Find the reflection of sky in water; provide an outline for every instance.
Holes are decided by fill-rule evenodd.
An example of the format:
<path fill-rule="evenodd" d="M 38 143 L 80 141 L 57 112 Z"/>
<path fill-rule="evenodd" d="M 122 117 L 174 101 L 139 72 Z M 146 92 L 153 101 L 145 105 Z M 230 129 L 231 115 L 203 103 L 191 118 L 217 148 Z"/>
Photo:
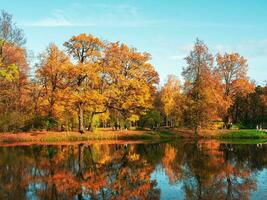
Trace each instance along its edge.
<path fill-rule="evenodd" d="M 157 188 L 160 189 L 160 195 L 161 199 L 166 199 L 170 200 L 177 199 L 184 199 L 184 196 L 182 186 L 183 186 L 181 182 L 176 183 L 172 185 L 170 184 L 169 179 L 161 165 L 158 165 L 154 171 L 151 175 L 151 180 L 156 180 L 157 182 Z"/>
<path fill-rule="evenodd" d="M 181 199 L 185 199 L 185 197 L 183 189 L 183 179 L 175 183 L 171 184 L 169 178 L 166 173 L 162 165 L 161 164 L 156 167 L 156 168 L 151 174 L 151 180 L 156 180 L 157 182 L 157 186 L 156 188 L 160 189 L 160 199 L 167 200 Z M 249 199 L 254 200 L 267 200 L 267 170 L 266 168 L 261 171 L 255 172 L 257 173 L 252 173 L 252 175 L 255 179 L 256 183 L 256 187 L 254 192 L 253 189 L 250 193 Z M 237 180 L 240 184 L 242 181 L 242 179 L 238 178 L 237 177 Z M 231 164 L 235 164 L 237 163 L 233 163 Z M 209 151 L 208 149 L 207 152 Z"/>
<path fill-rule="evenodd" d="M 157 188 L 160 189 L 161 193 L 160 197 L 165 200 L 184 199 L 183 185 L 181 181 L 176 182 L 178 183 L 170 184 L 169 179 L 164 170 L 162 166 L 163 165 L 158 165 L 154 171 L 151 175 L 151 180 L 156 180 L 158 184 L 157 183 Z M 260 172 L 255 174 L 256 178 L 257 186 L 256 190 L 251 192 L 250 197 L 250 199 L 255 200 L 267 200 L 267 169 L 264 169 Z"/>
<path fill-rule="evenodd" d="M 29 183 L 28 188 L 28 190 L 26 194 L 27 199 L 32 200 L 37 200 L 39 199 L 36 194 L 37 189 L 38 190 L 43 190 L 41 189 L 45 188 L 45 184 L 39 183 Z"/>
<path fill-rule="evenodd" d="M 263 169 L 262 171 L 258 173 L 256 177 L 257 187 L 256 191 L 251 192 L 250 198 L 252 199 L 259 200 L 266 200 L 267 198 L 267 169 Z"/>

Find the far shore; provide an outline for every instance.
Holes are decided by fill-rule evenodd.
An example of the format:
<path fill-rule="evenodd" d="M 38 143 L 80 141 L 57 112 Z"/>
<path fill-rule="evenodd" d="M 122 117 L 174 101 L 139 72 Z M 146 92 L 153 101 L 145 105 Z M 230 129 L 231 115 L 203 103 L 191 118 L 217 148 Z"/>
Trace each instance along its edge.
<path fill-rule="evenodd" d="M 0 133 L 0 144 L 23 143 L 30 145 L 31 144 L 40 144 L 38 143 L 47 144 L 65 143 L 67 144 L 80 142 L 93 143 L 100 142 L 107 143 L 123 143 L 127 140 L 127 143 L 137 143 L 141 141 L 145 141 L 156 142 L 165 140 L 182 139 L 194 140 L 195 139 L 193 131 L 188 129 L 163 129 L 159 131 L 141 130 L 124 130 L 114 131 L 110 129 L 99 129 L 94 132 L 87 132 L 83 134 L 76 132 L 71 131 L 67 132 L 41 131 L 36 131 L 16 133 Z M 258 139 L 267 140 L 267 133 L 263 131 L 259 131 L 254 129 L 247 129 L 245 130 L 202 130 L 200 131 L 198 139 L 210 139 L 231 140 L 256 140 Z"/>

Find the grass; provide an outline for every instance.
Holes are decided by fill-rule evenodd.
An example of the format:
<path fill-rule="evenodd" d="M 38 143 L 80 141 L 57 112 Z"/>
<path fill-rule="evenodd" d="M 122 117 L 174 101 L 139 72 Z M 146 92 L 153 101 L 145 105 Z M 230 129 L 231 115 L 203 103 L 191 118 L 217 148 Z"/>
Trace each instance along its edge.
<path fill-rule="evenodd" d="M 247 129 L 243 130 L 235 130 L 229 133 L 221 134 L 217 137 L 219 138 L 224 139 L 267 139 L 267 133 L 263 131 L 259 131 L 254 129 Z"/>
<path fill-rule="evenodd" d="M 23 133 L 0 133 L 0 144 L 7 143 L 25 143 L 29 142 L 38 143 L 54 143 L 67 142 L 71 143 L 76 142 L 83 142 L 110 141 L 114 142 L 123 141 L 159 141 L 177 139 L 181 139 L 183 138 L 193 140 L 194 136 L 192 131 L 187 129 L 176 129 L 170 130 L 170 129 L 158 131 L 141 131 L 137 130 L 119 131 L 113 131 L 110 129 L 102 130 L 104 129 L 100 129 L 94 132 L 88 132 L 82 135 L 77 132 L 55 132 L 39 131 Z M 258 131 L 253 129 L 248 129 L 246 130 L 205 130 L 201 131 L 200 135 L 200 139 L 216 139 L 227 142 L 242 143 L 252 143 L 267 142 L 267 133 L 262 131 Z"/>
<path fill-rule="evenodd" d="M 259 144 L 266 143 L 267 141 L 267 139 L 245 139 L 233 138 L 229 139 L 230 138 L 226 139 L 223 139 L 217 140 L 222 142 L 224 143 L 239 144 Z"/>
<path fill-rule="evenodd" d="M 91 141 L 110 140 L 116 140 L 114 141 L 123 140 L 159 140 L 175 138 L 180 138 L 180 135 L 172 133 L 166 132 L 142 131 L 104 131 L 100 130 L 95 132 L 88 132 L 82 135 L 77 132 L 50 132 L 42 131 L 23 133 L 16 133 L 18 134 L 10 133 L 0 133 L 0 143 L 5 143 L 28 142 L 41 142 L 45 143 L 66 142 Z"/>

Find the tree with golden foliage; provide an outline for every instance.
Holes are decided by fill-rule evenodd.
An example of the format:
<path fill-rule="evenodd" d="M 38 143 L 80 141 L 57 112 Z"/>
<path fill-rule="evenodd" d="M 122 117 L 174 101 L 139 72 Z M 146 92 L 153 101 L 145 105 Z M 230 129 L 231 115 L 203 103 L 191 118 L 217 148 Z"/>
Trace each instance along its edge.
<path fill-rule="evenodd" d="M 128 128 L 132 124 L 153 129 L 162 125 L 162 117 L 166 117 L 166 126 L 184 125 L 194 128 L 196 135 L 200 128 L 211 128 L 212 122 L 222 120 L 229 126 L 231 122 L 254 129 L 259 124 L 263 127 L 266 123 L 266 86 L 258 87 L 248 78 L 247 73 L 248 64 L 246 59 L 237 53 L 217 54 L 216 59 L 217 65 L 213 67 L 214 58 L 204 43 L 200 39 L 196 41 L 194 48 L 186 58 L 187 66 L 182 70 L 185 81 L 183 87 L 175 76 L 171 75 L 160 91 L 156 87 L 159 82 L 159 75 L 150 62 L 151 57 L 149 53 L 139 51 L 119 42 L 105 42 L 95 36 L 83 33 L 72 37 L 64 44 L 65 50 L 62 50 L 52 43 L 40 57 L 34 76 L 28 65 L 28 59 L 26 50 L 24 46 L 26 40 L 22 29 L 18 28 L 12 19 L 11 15 L 3 10 L 0 14 L 0 131 L 24 131 L 32 129 L 51 129 L 51 123 L 61 125 L 63 131 L 65 125 L 68 130 L 78 129 L 80 133 L 84 133 L 86 129 L 91 130 L 96 125 L 111 126 Z M 41 124 L 38 128 L 34 123 Z"/>
<path fill-rule="evenodd" d="M 28 107 L 29 98 L 28 94 L 29 90 L 29 83 L 28 74 L 29 70 L 28 66 L 26 49 L 23 46 L 26 40 L 22 30 L 13 22 L 12 15 L 3 10 L 0 14 L 0 131 L 20 130 L 24 125 L 25 120 L 29 117 L 29 105 Z"/>
<path fill-rule="evenodd" d="M 40 61 L 37 66 L 38 68 L 36 72 L 36 78 L 38 82 L 41 86 L 41 95 L 40 93 L 41 100 L 38 106 L 40 111 L 43 115 L 48 117 L 48 121 L 54 119 L 60 120 L 64 109 L 62 104 L 66 98 L 64 94 L 68 85 L 67 81 L 68 73 L 68 68 L 72 65 L 68 56 L 62 51 L 54 44 L 50 44 L 46 51 L 40 56 Z"/>
<path fill-rule="evenodd" d="M 79 125 L 79 132 L 83 134 L 85 130 L 84 125 L 84 115 L 85 107 L 92 104 L 97 105 L 101 104 L 103 100 L 102 96 L 97 92 L 101 76 L 100 69 L 100 62 L 102 58 L 102 51 L 104 44 L 100 39 L 91 35 L 83 34 L 77 35 L 79 36 L 74 36 L 68 41 L 64 43 L 64 45 L 69 55 L 71 55 L 76 62 L 74 66 L 69 71 L 69 76 L 71 92 L 71 98 L 74 105 L 77 108 Z"/>
<path fill-rule="evenodd" d="M 183 106 L 183 97 L 180 90 L 180 82 L 175 75 L 168 75 L 168 77 L 167 81 L 161 89 L 160 94 L 161 108 L 163 113 L 165 117 L 166 126 L 170 124 L 171 128 L 173 125 L 177 125 L 182 122 Z"/>
<path fill-rule="evenodd" d="M 104 70 L 107 74 L 105 78 L 108 85 L 108 89 L 105 94 L 107 100 L 106 105 L 108 109 L 112 112 L 117 112 L 125 120 L 130 117 L 134 114 L 139 115 L 147 109 L 152 107 L 153 99 L 153 93 L 156 91 L 155 86 L 159 80 L 158 74 L 155 70 L 153 66 L 148 62 L 150 59 L 150 55 L 146 53 L 141 53 L 133 48 L 129 48 L 126 44 L 121 44 L 117 43 L 109 43 L 105 50 L 105 56 L 103 64 Z"/>

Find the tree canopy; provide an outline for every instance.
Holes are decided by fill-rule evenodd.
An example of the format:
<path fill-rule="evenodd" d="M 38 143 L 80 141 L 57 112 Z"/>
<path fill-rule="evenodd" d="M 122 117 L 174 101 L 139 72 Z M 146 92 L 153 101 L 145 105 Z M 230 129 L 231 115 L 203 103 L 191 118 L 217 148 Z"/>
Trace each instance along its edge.
<path fill-rule="evenodd" d="M 186 63 L 182 73 L 183 79 L 179 80 L 176 75 L 168 75 L 166 83 L 160 84 L 159 76 L 151 62 L 151 55 L 146 52 L 140 52 L 137 48 L 129 47 L 126 43 L 105 41 L 91 34 L 83 33 L 73 36 L 60 47 L 52 43 L 41 53 L 34 69 L 29 67 L 29 61 L 25 44 L 26 40 L 23 31 L 13 21 L 11 15 L 2 10 L 0 17 L 0 131 L 19 131 L 35 129 L 58 130 L 77 130 L 81 133 L 93 130 L 96 126 L 111 127 L 116 129 L 129 128 L 134 125 L 143 128 L 157 128 L 161 126 L 175 128 L 189 128 L 194 130 L 197 136 L 198 131 L 202 129 L 213 129 L 219 121 L 224 124 L 221 128 L 228 128 L 231 123 L 244 127 L 266 126 L 266 85 L 258 86 L 248 77 L 248 61 L 237 52 L 212 55 L 205 43 L 197 38 L 193 48 L 185 59 Z M 35 76 L 29 76 L 30 72 Z"/>

